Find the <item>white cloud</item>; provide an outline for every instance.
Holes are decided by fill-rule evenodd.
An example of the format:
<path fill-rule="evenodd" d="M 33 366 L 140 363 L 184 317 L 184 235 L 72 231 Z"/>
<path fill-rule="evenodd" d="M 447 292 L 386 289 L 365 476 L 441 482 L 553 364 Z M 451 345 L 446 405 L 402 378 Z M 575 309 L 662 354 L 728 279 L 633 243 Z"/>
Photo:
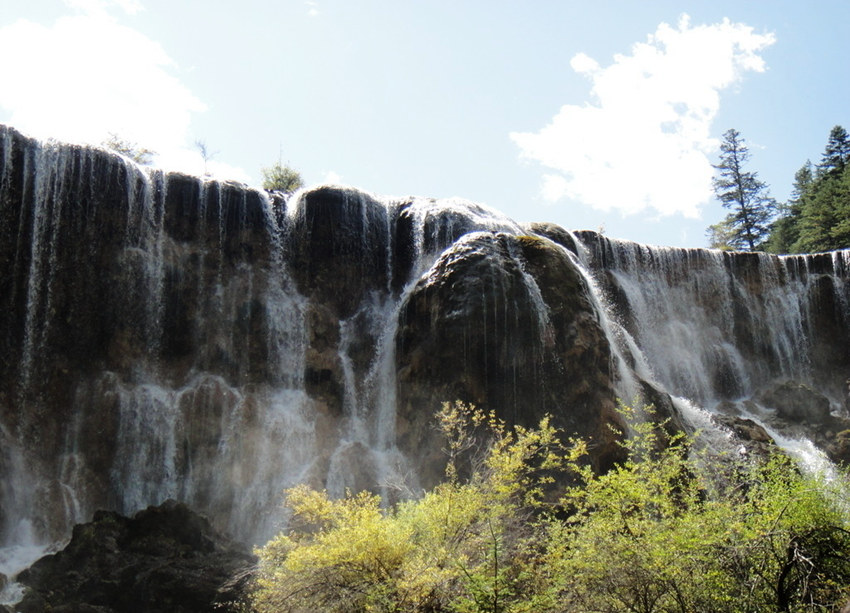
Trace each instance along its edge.
<path fill-rule="evenodd" d="M 697 218 L 699 206 L 710 198 L 712 169 L 709 157 L 716 149 L 718 141 L 710 136 L 711 124 L 719 109 L 720 92 L 741 79 L 747 71 L 762 72 L 767 67 L 759 53 L 775 41 L 773 34 L 756 34 L 751 27 L 725 20 L 720 24 L 692 26 L 684 15 L 676 28 L 662 22 L 645 43 L 634 44 L 630 55 L 615 55 L 613 63 L 604 68 L 583 52 L 571 60 L 572 69 L 592 80 L 592 103 L 563 106 L 551 122 L 537 133 L 511 133 L 510 138 L 520 147 L 522 156 L 557 172 L 544 175 L 542 193 L 547 200 L 572 199 L 605 211 L 616 210 L 628 215 L 651 208 L 663 215 L 678 213 Z"/>
<path fill-rule="evenodd" d="M 64 3 L 71 8 L 79 10 L 87 14 L 105 14 L 108 9 L 112 6 L 116 6 L 132 16 L 144 8 L 139 0 L 64 0 Z"/>
<path fill-rule="evenodd" d="M 308 9 L 308 15 L 311 17 L 316 17 L 320 15 L 320 11 L 318 5 L 318 0 L 306 0 L 305 4 L 307 5 Z"/>
<path fill-rule="evenodd" d="M 336 172 L 331 170 L 326 172 L 323 179 L 323 183 L 328 184 L 334 184 L 338 185 L 342 183 L 342 177 Z"/>
<path fill-rule="evenodd" d="M 598 70 L 599 66 L 598 62 L 584 53 L 579 53 L 572 58 L 570 64 L 573 69 L 578 73 L 591 73 Z"/>
<path fill-rule="evenodd" d="M 60 18 L 50 26 L 23 20 L 0 28 L 0 57 L 15 59 L 0 63 L 0 109 L 5 110 L 0 119 L 36 137 L 92 144 L 100 143 L 113 133 L 126 140 L 157 152 L 155 163 L 166 168 L 197 174 L 203 171 L 203 162 L 191 143 L 189 128 L 193 114 L 205 110 L 205 105 L 180 81 L 176 64 L 158 43 L 130 27 L 120 24 L 106 13 L 113 5 L 131 14 L 142 7 L 136 0 L 67 0 L 68 5 L 83 13 Z M 247 180 L 247 173 L 218 163 L 215 174 L 227 173 L 229 178 Z"/>

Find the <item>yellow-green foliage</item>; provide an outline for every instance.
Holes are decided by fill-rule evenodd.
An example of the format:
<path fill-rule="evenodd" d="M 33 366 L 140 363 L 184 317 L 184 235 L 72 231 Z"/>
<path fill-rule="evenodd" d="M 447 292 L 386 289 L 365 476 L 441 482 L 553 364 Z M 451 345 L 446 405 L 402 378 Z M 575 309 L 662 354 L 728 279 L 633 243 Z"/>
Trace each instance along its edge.
<path fill-rule="evenodd" d="M 447 480 L 420 498 L 383 509 L 377 496 L 361 492 L 337 501 L 301 485 L 288 491 L 286 502 L 293 512 L 293 531 L 274 539 L 260 551 L 261 571 L 254 603 L 258 611 L 394 611 L 451 612 L 612 611 L 658 612 L 833 611 L 850 595 L 850 532 L 832 485 L 802 476 L 788 460 L 779 456 L 760 466 L 718 467 L 689 453 L 691 441 L 682 435 L 670 436 L 659 426 L 624 408 L 634 434 L 626 443 L 630 459 L 604 475 L 594 475 L 582 460 L 587 448 L 580 440 L 563 445 L 546 418 L 536 429 L 508 428 L 494 416 L 459 404 L 445 404 L 438 417 L 447 441 Z M 464 454 L 473 456 L 468 477 L 461 479 L 456 463 Z"/>

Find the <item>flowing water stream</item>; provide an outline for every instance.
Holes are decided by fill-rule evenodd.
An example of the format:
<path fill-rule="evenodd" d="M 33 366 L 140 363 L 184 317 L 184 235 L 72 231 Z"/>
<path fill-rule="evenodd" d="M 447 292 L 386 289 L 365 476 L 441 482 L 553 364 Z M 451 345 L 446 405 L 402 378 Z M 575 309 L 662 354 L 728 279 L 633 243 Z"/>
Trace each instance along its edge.
<path fill-rule="evenodd" d="M 381 199 L 352 190 L 341 191 L 343 217 L 325 232 L 350 251 L 332 255 L 353 269 L 316 290 L 310 262 L 295 256 L 305 243 L 322 256 L 338 244 L 315 243 L 322 220 L 309 222 L 310 190 L 284 200 L 240 186 L 140 169 L 124 159 L 93 149 L 38 143 L 0 125 L 0 226 L 6 229 L 0 247 L 0 333 L 6 358 L 0 367 L 0 573 L 12 577 L 100 507 L 130 513 L 173 497 L 205 512 L 238 539 L 259 545 L 283 525 L 282 491 L 304 481 L 337 496 L 368 485 L 389 499 L 418 492 L 417 458 L 397 446 L 397 340 L 404 305 L 449 263 L 489 244 L 505 244 L 537 340 L 527 355 L 542 359 L 556 335 L 542 289 L 526 263 L 515 239 L 531 231 L 487 208 L 463 200 Z M 763 420 L 757 405 L 743 403 L 777 380 L 796 380 L 825 394 L 834 413 L 845 412 L 842 384 L 848 376 L 850 336 L 850 252 L 788 257 L 649 247 L 578 231 L 566 256 L 583 278 L 599 325 L 608 339 L 617 394 L 626 401 L 639 395 L 645 381 L 670 394 L 683 417 L 704 428 L 712 413 L 731 403 Z M 352 276 L 368 270 L 379 280 L 354 297 Z M 488 300 L 510 300 L 505 286 L 493 286 Z M 788 447 L 807 447 L 801 440 L 771 430 Z M 0 599 L 16 598 L 14 584 Z"/>

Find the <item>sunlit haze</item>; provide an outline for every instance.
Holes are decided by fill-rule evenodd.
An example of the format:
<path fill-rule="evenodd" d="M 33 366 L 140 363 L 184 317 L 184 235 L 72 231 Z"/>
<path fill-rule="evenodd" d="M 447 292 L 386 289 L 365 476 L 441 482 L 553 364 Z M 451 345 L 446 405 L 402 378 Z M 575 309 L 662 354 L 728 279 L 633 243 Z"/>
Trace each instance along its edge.
<path fill-rule="evenodd" d="M 281 160 L 299 170 L 308 185 L 325 182 L 349 184 L 380 195 L 459 196 L 495 207 L 518 221 L 551 221 L 570 229 L 603 229 L 607 235 L 651 244 L 705 246 L 705 228 L 725 215 L 710 190 L 721 134 L 734 126 L 751 146 L 751 166 L 779 200 L 787 199 L 795 172 L 807 159 L 818 160 L 832 125 L 850 126 L 850 81 L 842 59 L 850 50 L 844 28 L 850 21 L 850 4 L 836 0 L 809 5 L 787 2 L 642 3 L 612 2 L 418 2 L 315 0 L 218 2 L 147 0 L 6 0 L 0 9 L 0 121 L 36 137 L 97 144 L 114 134 L 156 152 L 157 166 L 258 185 L 262 168 Z M 195 144 L 201 141 L 211 154 L 205 165 Z"/>

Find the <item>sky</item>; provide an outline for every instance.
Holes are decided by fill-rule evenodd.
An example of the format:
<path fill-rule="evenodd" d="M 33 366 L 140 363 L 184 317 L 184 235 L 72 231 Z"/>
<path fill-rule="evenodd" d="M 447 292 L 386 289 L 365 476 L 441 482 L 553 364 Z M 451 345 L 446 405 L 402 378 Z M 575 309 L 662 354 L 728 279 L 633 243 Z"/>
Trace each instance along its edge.
<path fill-rule="evenodd" d="M 795 172 L 808 160 L 818 161 L 834 124 L 850 128 L 850 36 L 850 3 L 845 0 L 669 2 L 665 1 L 329 0 L 4 0 L 0 4 L 0 121 L 34 137 L 98 144 L 113 134 L 156 152 L 154 163 L 159 167 L 260 185 L 262 168 L 281 161 L 300 171 L 307 184 L 340 183 L 382 196 L 461 197 L 493 207 L 519 222 L 548 221 L 572 230 L 602 230 L 608 236 L 657 245 L 706 247 L 706 228 L 727 214 L 712 195 L 711 182 L 723 132 L 735 127 L 751 149 L 750 167 L 781 202 L 789 197 Z M 208 150 L 206 163 L 199 152 L 199 142 Z"/>

